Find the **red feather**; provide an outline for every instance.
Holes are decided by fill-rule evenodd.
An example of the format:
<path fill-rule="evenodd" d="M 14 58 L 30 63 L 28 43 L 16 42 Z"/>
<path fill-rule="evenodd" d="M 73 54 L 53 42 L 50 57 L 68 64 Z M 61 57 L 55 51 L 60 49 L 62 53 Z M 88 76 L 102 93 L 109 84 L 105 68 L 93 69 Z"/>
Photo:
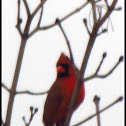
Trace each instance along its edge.
<path fill-rule="evenodd" d="M 64 68 L 62 69 L 61 67 L 59 71 L 56 72 L 62 72 L 57 74 L 57 78 L 56 80 L 50 89 L 48 93 L 48 95 L 45 104 L 44 108 L 43 121 L 45 125 L 46 126 L 54 126 L 54 123 L 57 126 L 63 126 L 68 110 L 69 105 L 72 95 L 75 86 L 76 80 L 76 76 L 74 70 L 73 65 L 70 59 L 62 53 L 57 63 L 57 67 L 59 66 Z M 81 104 L 84 99 L 85 95 L 84 84 L 82 84 L 78 95 L 77 98 L 75 107 L 73 111 L 77 109 L 80 104 Z M 66 68 L 66 74 L 64 71 Z M 60 75 L 61 74 L 61 76 L 58 76 L 58 74 Z M 75 68 L 75 69 L 79 70 L 76 68 Z"/>

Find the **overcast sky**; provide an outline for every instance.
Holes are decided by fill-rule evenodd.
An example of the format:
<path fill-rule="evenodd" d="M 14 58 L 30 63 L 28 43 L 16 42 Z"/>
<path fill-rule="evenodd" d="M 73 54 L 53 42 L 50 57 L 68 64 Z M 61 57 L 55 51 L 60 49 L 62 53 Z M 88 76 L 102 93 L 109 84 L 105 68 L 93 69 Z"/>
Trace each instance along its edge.
<path fill-rule="evenodd" d="M 35 92 L 42 92 L 47 91 L 56 79 L 56 63 L 62 51 L 69 56 L 69 53 L 66 45 L 65 40 L 58 26 L 52 28 L 45 31 L 38 32 L 31 37 L 28 41 L 26 47 L 20 74 L 17 89 L 19 91 L 25 90 L 29 90 Z M 115 11 L 111 16 L 112 26 L 109 20 L 109 28 L 108 32 L 102 35 L 97 38 L 89 60 L 87 69 L 86 70 L 86 76 L 92 75 L 95 71 L 101 59 L 104 52 L 107 52 L 107 56 L 100 70 L 99 74 L 103 74 L 110 70 L 118 60 L 121 55 L 124 55 L 124 0 L 119 0 L 117 7 L 122 7 L 122 11 Z M 124 63 L 121 63 L 111 75 L 105 79 L 95 79 L 85 82 L 85 87 L 86 93 L 85 100 L 72 116 L 71 125 L 77 123 L 82 120 L 94 113 L 95 113 L 95 106 L 93 102 L 94 95 L 97 95 L 101 97 L 100 106 L 101 109 L 115 100 L 120 96 L 124 96 Z M 17 19 L 17 0 L 3 0 L 2 3 L 2 82 L 6 84 L 9 87 L 11 87 L 15 66 L 21 39 L 17 30 L 15 27 Z M 87 7 L 83 9 L 78 13 L 63 22 L 62 25 L 67 35 L 71 45 L 75 61 L 76 66 L 80 68 L 89 37 L 86 30 L 82 20 L 87 17 L 89 23 L 89 18 L 91 7 L 89 4 Z M 30 126 L 43 126 L 42 122 L 43 108 L 45 100 L 47 95 L 36 96 L 26 95 L 17 95 L 15 99 L 12 120 L 11 126 L 24 126 L 24 122 L 21 120 L 24 115 L 28 121 L 30 115 L 29 106 L 33 106 L 38 108 L 39 110 L 35 116 Z M 48 24 L 54 23 L 56 18 L 61 18 L 87 1 L 85 0 L 47 0 L 44 6 L 44 11 L 41 26 L 50 25 Z M 124 126 L 124 102 L 122 102 L 117 104 L 110 109 L 101 114 L 101 126 Z M 3 88 L 2 93 L 2 115 L 4 121 L 6 116 L 6 111 L 8 100 L 8 93 Z M 97 126 L 96 118 L 95 117 L 81 126 Z M 37 4 L 39 4 L 39 0 L 28 0 L 32 12 L 34 10 Z M 23 29 L 26 19 L 23 3 L 22 5 L 21 15 L 23 19 L 22 28 Z M 31 31 L 35 26 L 36 22 L 38 18 L 36 17 L 31 27 Z M 104 28 L 108 25 L 105 23 L 103 27 Z"/>

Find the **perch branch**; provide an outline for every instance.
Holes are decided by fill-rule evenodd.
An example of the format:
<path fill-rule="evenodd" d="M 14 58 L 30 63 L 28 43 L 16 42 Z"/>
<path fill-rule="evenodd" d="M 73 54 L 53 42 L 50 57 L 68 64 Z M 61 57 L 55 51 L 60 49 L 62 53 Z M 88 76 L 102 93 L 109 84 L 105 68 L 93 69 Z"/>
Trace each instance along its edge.
<path fill-rule="evenodd" d="M 121 102 L 123 99 L 123 97 L 121 95 L 119 98 L 107 106 L 101 110 L 99 111 L 99 115 L 100 114 L 110 108 L 117 103 Z M 88 121 L 97 115 L 96 113 L 94 114 L 93 114 L 87 118 L 82 121 L 78 123 L 73 125 L 73 126 L 77 126 L 82 124 Z"/>

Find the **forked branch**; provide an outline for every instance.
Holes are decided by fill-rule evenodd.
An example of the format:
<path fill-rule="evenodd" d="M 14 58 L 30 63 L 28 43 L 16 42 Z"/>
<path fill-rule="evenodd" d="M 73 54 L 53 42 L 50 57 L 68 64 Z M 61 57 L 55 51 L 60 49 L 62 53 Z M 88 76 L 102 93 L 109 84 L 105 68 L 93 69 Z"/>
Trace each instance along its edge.
<path fill-rule="evenodd" d="M 104 108 L 99 111 L 99 115 L 100 114 L 105 111 L 112 107 L 114 107 L 112 106 L 122 101 L 123 99 L 123 97 L 121 95 L 119 98 Z M 82 121 L 78 123 L 73 125 L 74 126 L 78 126 L 88 121 L 97 115 L 96 113 L 94 114 L 93 114 L 87 118 Z"/>

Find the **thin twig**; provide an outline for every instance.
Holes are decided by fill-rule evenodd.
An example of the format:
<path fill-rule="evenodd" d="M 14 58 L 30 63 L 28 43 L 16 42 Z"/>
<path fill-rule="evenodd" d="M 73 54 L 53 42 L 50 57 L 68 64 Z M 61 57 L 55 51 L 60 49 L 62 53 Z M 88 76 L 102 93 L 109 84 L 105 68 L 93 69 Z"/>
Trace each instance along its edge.
<path fill-rule="evenodd" d="M 108 32 L 108 29 L 104 29 L 99 33 L 96 35 L 98 36 L 102 34 Z"/>
<path fill-rule="evenodd" d="M 40 24 L 42 19 L 43 11 L 43 6 L 41 9 L 39 20 L 37 26 L 38 27 L 40 27 Z"/>
<path fill-rule="evenodd" d="M 96 9 L 96 5 L 94 0 L 91 0 L 90 2 L 92 6 L 93 16 L 94 26 L 96 24 L 97 20 Z"/>
<path fill-rule="evenodd" d="M 119 98 L 107 106 L 101 110 L 99 111 L 99 115 L 100 114 L 110 108 L 117 103 L 121 102 L 123 99 L 123 97 L 121 95 Z M 78 123 L 73 125 L 73 126 L 77 126 L 82 124 L 88 121 L 97 115 L 96 113 L 94 114 L 93 114 L 87 118 L 82 121 Z"/>
<path fill-rule="evenodd" d="M 56 25 L 57 23 L 59 27 L 63 34 L 65 38 L 68 49 L 69 50 L 70 58 L 73 64 L 74 64 L 74 61 L 72 51 L 69 40 L 68 39 L 67 35 L 66 35 L 64 30 L 61 24 L 61 22 L 57 17 L 56 21 Z"/>
<path fill-rule="evenodd" d="M 87 31 L 89 35 L 89 37 L 91 33 L 88 27 L 87 22 L 87 21 L 86 17 L 83 21 L 85 25 Z"/>
<path fill-rule="evenodd" d="M 21 37 L 22 35 L 22 33 L 20 25 L 21 25 L 22 21 L 22 19 L 20 17 L 20 2 L 22 1 L 18 0 L 18 11 L 17 22 L 16 27 Z"/>
<path fill-rule="evenodd" d="M 107 53 L 105 53 L 107 52 L 103 53 L 102 59 L 95 73 L 96 75 L 98 73 L 102 65 L 104 60 L 106 57 Z"/>
<path fill-rule="evenodd" d="M 100 116 L 99 111 L 100 110 L 99 107 L 100 98 L 97 96 L 95 96 L 93 100 L 95 104 L 96 108 L 96 112 L 97 116 L 96 114 L 97 118 L 97 122 L 98 126 L 101 126 L 100 120 Z"/>
<path fill-rule="evenodd" d="M 92 79 L 99 78 L 99 79 L 103 79 L 109 76 L 116 68 L 119 64 L 120 63 L 123 61 L 123 57 L 121 56 L 119 60 L 114 66 L 114 67 L 105 74 L 101 75 L 98 75 L 98 72 L 100 69 L 104 59 L 106 56 L 106 52 L 105 54 L 104 52 L 103 57 L 95 73 L 91 75 L 90 76 L 83 79 L 84 82 L 88 81 Z M 43 95 L 48 93 L 48 91 L 36 93 L 37 92 L 32 92 L 28 90 L 24 90 L 26 91 L 17 91 L 14 93 L 18 95 L 19 93 L 19 95 L 22 94 L 37 95 L 35 96 L 39 95 Z M 9 92 L 10 92 L 10 90 L 6 85 L 2 83 L 2 87 Z"/>
<path fill-rule="evenodd" d="M 30 14 L 30 10 L 28 4 L 26 0 L 23 0 L 26 10 L 28 17 Z"/>
<path fill-rule="evenodd" d="M 33 106 L 30 106 L 29 111 L 30 109 L 30 117 L 28 123 L 26 121 L 25 117 L 23 115 L 23 118 L 22 118 L 25 124 L 25 126 L 29 126 L 30 125 L 32 120 L 33 120 L 34 115 L 38 112 L 38 108 L 34 108 Z"/>
<path fill-rule="evenodd" d="M 3 88 L 9 92 L 10 92 L 10 89 L 3 83 L 1 83 Z"/>
<path fill-rule="evenodd" d="M 14 93 L 18 95 L 19 94 L 23 94 L 36 95 L 43 95 L 48 93 L 48 91 L 36 93 L 32 92 L 28 90 L 24 90 L 26 91 L 17 91 Z M 9 92 L 10 92 L 10 90 L 6 85 L 2 83 L 2 87 Z"/>
<path fill-rule="evenodd" d="M 36 95 L 43 95 L 48 93 L 48 91 L 37 93 L 35 93 L 27 90 L 25 91 L 16 91 L 16 94 L 23 94 Z"/>
<path fill-rule="evenodd" d="M 119 59 L 119 60 L 107 73 L 102 75 L 98 75 L 98 73 L 96 72 L 90 76 L 85 78 L 84 77 L 84 82 L 95 78 L 99 78 L 102 79 L 108 77 L 111 73 L 112 75 L 112 73 L 123 60 L 123 56 L 122 55 Z"/>
<path fill-rule="evenodd" d="M 43 7 L 43 6 L 46 1 L 47 0 L 41 0 L 41 2 L 34 11 L 31 15 L 31 17 L 34 17 L 41 7 Z"/>
<path fill-rule="evenodd" d="M 108 8 L 109 8 L 108 1 L 109 0 L 104 0 L 105 3 Z"/>
<path fill-rule="evenodd" d="M 63 22 L 64 21 L 75 14 L 79 12 L 80 12 L 80 10 L 87 6 L 89 4 L 90 0 L 88 1 L 73 11 L 68 14 L 62 18 L 61 17 L 60 22 Z M 29 37 L 30 37 L 39 30 L 47 30 L 57 25 L 54 23 L 51 24 L 46 26 L 43 26 L 39 28 L 35 28 L 29 35 Z"/>

